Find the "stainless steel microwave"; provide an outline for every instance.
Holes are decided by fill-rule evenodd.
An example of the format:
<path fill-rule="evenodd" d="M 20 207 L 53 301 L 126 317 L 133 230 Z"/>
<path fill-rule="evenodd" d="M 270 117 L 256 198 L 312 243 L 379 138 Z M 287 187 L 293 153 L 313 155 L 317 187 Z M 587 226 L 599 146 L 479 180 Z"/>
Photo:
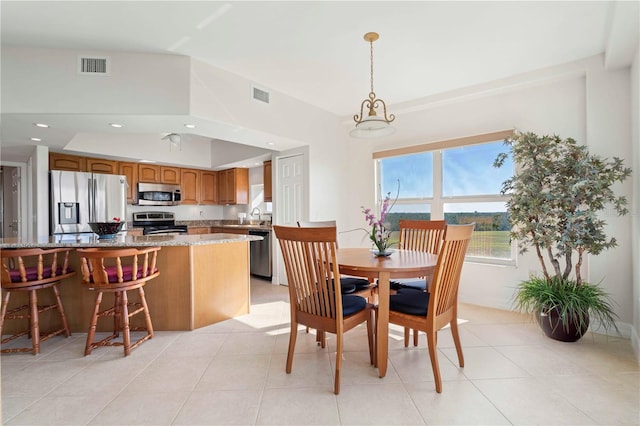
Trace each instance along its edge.
<path fill-rule="evenodd" d="M 140 205 L 165 206 L 179 205 L 181 201 L 181 193 L 179 185 L 150 183 L 138 183 L 138 199 L 137 204 Z"/>

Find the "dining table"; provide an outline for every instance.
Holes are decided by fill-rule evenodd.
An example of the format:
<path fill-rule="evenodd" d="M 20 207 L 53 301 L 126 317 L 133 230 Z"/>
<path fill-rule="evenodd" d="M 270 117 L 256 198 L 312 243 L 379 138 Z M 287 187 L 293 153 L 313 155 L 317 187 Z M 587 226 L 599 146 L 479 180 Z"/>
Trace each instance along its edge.
<path fill-rule="evenodd" d="M 376 345 L 377 349 L 376 356 L 378 371 L 381 378 L 386 375 L 388 360 L 389 328 L 389 310 L 390 282 L 392 278 L 412 278 L 432 275 L 437 264 L 438 256 L 427 252 L 407 250 L 392 250 L 390 256 L 376 256 L 369 248 L 338 248 L 337 253 L 337 258 L 340 274 L 376 279 L 378 283 L 378 303 L 376 327 Z"/>

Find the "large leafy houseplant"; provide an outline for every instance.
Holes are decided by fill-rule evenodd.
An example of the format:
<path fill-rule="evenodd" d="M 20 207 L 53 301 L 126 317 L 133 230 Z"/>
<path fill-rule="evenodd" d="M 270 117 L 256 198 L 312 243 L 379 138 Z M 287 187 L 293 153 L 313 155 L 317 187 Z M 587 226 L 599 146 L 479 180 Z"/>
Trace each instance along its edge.
<path fill-rule="evenodd" d="M 561 324 L 564 332 L 572 331 L 578 339 L 587 329 L 590 316 L 596 318 L 605 329 L 615 326 L 615 316 L 609 296 L 599 286 L 585 282 L 581 274 L 583 259 L 588 254 L 596 255 L 617 245 L 616 239 L 605 234 L 605 222 L 597 214 L 610 206 L 621 216 L 627 213 L 627 199 L 614 193 L 612 185 L 625 180 L 631 173 L 620 158 L 606 159 L 589 153 L 587 147 L 570 138 L 562 139 L 558 136 L 542 136 L 529 132 L 515 132 L 513 136 L 505 140 L 516 168 L 514 176 L 504 182 L 501 192 L 511 197 L 507 204 L 512 238 L 517 238 L 521 254 L 533 246 L 542 269 L 542 276 L 533 276 L 519 285 L 515 297 L 516 307 L 524 311 L 540 314 L 552 321 L 551 312 L 558 321 L 554 328 Z M 501 167 L 509 154 L 503 153 L 496 158 L 494 166 Z M 573 322 L 577 322 L 576 328 L 571 328 Z"/>

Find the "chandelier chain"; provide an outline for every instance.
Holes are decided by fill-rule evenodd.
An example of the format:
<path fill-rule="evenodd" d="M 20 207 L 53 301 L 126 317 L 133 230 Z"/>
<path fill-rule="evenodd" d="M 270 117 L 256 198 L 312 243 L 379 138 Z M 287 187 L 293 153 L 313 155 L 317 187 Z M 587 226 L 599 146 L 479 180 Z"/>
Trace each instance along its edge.
<path fill-rule="evenodd" d="M 370 40 L 370 84 L 371 88 L 370 92 L 374 94 L 374 89 L 373 70 L 373 40 Z"/>

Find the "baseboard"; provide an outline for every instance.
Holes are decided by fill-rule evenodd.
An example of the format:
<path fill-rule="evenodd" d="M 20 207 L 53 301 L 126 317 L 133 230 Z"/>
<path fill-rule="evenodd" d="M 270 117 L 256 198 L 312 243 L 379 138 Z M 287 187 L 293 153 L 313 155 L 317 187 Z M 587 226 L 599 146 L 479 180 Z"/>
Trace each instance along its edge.
<path fill-rule="evenodd" d="M 631 324 L 623 322 L 616 321 L 617 331 L 613 328 L 606 329 L 598 322 L 591 319 L 591 323 L 589 329 L 592 332 L 609 336 L 620 337 L 633 340 L 631 337 L 635 335 L 637 342 L 637 335 Z"/>

